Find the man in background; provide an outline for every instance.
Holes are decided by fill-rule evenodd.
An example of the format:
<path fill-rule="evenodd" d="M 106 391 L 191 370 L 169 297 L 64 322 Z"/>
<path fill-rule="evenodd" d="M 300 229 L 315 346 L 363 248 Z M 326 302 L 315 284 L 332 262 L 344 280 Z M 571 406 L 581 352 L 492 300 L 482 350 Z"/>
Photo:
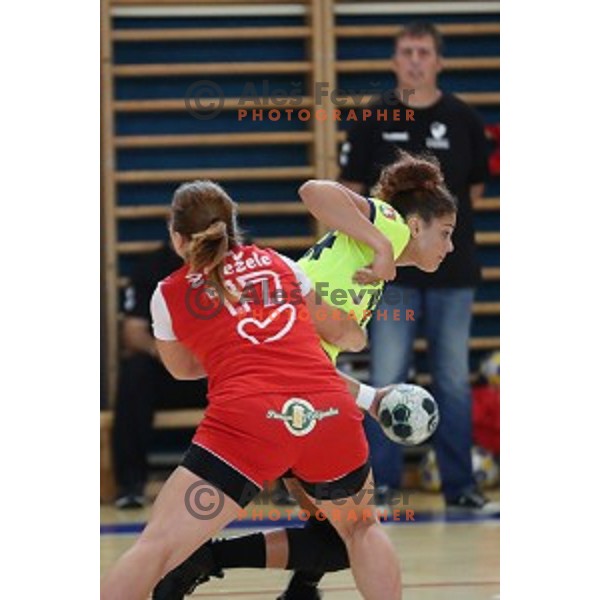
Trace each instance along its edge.
<path fill-rule="evenodd" d="M 372 119 L 357 123 L 350 130 L 340 156 L 342 183 L 360 194 L 369 194 L 383 167 L 395 161 L 397 150 L 433 154 L 439 161 L 448 187 L 458 200 L 457 226 L 453 236 L 455 251 L 447 257 L 436 273 L 428 274 L 413 268 L 400 268 L 395 281 L 389 285 L 378 308 L 379 314 L 392 314 L 399 306 L 398 301 L 414 311 L 415 321 L 374 318 L 371 322 L 371 384 L 377 387 L 407 380 L 413 359 L 413 347 L 420 319 L 424 326 L 433 392 L 440 409 L 440 424 L 433 440 L 441 475 L 443 492 L 448 510 L 479 512 L 497 511 L 499 507 L 489 502 L 476 487 L 471 464 L 472 419 L 468 356 L 472 308 L 480 273 L 474 236 L 473 203 L 482 196 L 487 175 L 487 144 L 482 121 L 475 111 L 455 96 L 439 89 L 437 79 L 442 69 L 443 41 L 437 29 L 429 23 L 413 23 L 404 28 L 395 39 L 392 61 L 397 83 L 392 99 L 376 101 L 371 107 L 375 116 L 378 109 L 401 109 L 400 114 L 405 116 L 407 108 L 414 112 L 414 120 L 384 121 Z M 403 465 L 403 449 L 386 438 L 378 424 L 366 416 L 365 425 L 370 445 L 378 501 L 385 505 L 401 484 Z"/>

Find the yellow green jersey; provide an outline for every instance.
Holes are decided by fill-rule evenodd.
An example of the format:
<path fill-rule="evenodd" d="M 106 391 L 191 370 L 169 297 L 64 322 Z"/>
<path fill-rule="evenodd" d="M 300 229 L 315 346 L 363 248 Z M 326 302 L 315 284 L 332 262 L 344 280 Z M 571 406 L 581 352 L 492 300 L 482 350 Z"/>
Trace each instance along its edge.
<path fill-rule="evenodd" d="M 300 266 L 312 281 L 314 289 L 321 298 L 331 306 L 338 308 L 351 315 L 362 327 L 366 326 L 383 292 L 384 282 L 368 285 L 361 285 L 353 282 L 352 278 L 356 271 L 371 264 L 374 258 L 374 250 L 369 246 L 336 230 L 329 232 L 312 247 L 307 252 L 298 262 Z M 406 246 L 410 238 L 410 231 L 402 217 L 393 207 L 379 199 L 369 198 L 370 215 L 368 220 L 392 242 L 395 259 L 399 256 Z M 338 347 L 321 340 L 323 347 L 334 363 L 340 351 Z"/>

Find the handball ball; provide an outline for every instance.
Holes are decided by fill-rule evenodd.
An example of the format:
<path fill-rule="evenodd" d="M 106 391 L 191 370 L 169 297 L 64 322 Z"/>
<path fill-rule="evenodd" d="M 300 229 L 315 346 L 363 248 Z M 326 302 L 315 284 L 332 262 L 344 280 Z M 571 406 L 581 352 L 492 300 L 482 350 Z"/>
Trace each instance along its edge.
<path fill-rule="evenodd" d="M 394 442 L 408 446 L 418 445 L 428 439 L 436 429 L 439 421 L 439 412 L 437 404 L 432 395 L 420 386 L 409 384 L 396 384 L 382 399 L 378 411 L 379 421 L 386 436 Z"/>
<path fill-rule="evenodd" d="M 486 357 L 480 364 L 480 372 L 482 377 L 491 385 L 500 386 L 500 352 L 496 351 Z"/>

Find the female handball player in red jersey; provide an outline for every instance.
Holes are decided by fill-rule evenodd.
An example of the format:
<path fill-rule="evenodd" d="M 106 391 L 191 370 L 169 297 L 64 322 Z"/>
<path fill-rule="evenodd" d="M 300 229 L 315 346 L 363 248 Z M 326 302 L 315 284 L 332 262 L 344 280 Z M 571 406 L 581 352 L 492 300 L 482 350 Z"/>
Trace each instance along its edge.
<path fill-rule="evenodd" d="M 366 599 L 401 599 L 400 567 L 392 545 L 384 532 L 366 493 L 373 485 L 360 410 L 323 350 L 302 296 L 311 295 L 310 282 L 295 265 L 272 250 L 242 245 L 237 232 L 236 205 L 216 183 L 199 181 L 182 185 L 174 194 L 171 210 L 170 229 L 174 249 L 186 260 L 184 266 L 159 283 L 152 299 L 153 326 L 158 350 L 167 369 L 179 380 L 209 376 L 209 406 L 180 465 L 166 482 L 154 504 L 148 524 L 132 548 L 123 555 L 101 583 L 102 600 L 144 600 L 159 579 L 189 556 L 196 548 L 234 519 L 264 485 L 290 471 L 335 527 L 345 542 L 357 588 Z M 191 508 L 190 494 L 211 500 Z"/>
<path fill-rule="evenodd" d="M 366 342 L 365 326 L 371 317 L 380 318 L 375 308 L 383 289 L 383 280 L 395 276 L 395 266 L 415 266 L 424 271 L 435 271 L 453 247 L 451 237 L 456 221 L 456 202 L 445 186 L 439 165 L 433 158 L 415 156 L 402 152 L 396 162 L 383 171 L 373 198 L 365 198 L 334 181 L 310 180 L 300 188 L 300 197 L 314 216 L 332 230 L 315 244 L 298 263 L 320 296 L 316 304 L 314 293 L 306 298 L 324 349 L 334 362 L 340 350 L 359 350 Z M 318 519 L 315 515 L 316 509 L 295 479 L 285 478 L 286 485 L 311 516 L 301 529 L 293 526 L 209 542 L 195 552 L 180 566 L 163 579 L 154 591 L 154 600 L 180 600 L 198 584 L 207 582 L 211 576 L 222 577 L 222 568 L 285 568 L 296 571 L 287 590 L 279 599 L 312 600 L 320 597 L 316 586 L 325 572 L 348 568 L 349 564 L 345 546 L 329 522 Z M 358 404 L 376 418 L 378 402 L 388 388 L 376 390 L 342 374 Z M 344 318 L 329 322 L 320 311 L 342 310 Z M 396 310 L 401 318 L 406 318 L 405 310 Z"/>

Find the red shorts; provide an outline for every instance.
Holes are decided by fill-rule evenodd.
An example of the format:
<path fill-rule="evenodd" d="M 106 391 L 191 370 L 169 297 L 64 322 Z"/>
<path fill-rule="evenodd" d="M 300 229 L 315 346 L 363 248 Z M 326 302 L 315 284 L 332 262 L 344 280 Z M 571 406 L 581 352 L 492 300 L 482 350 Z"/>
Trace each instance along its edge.
<path fill-rule="evenodd" d="M 363 415 L 350 394 L 335 392 L 310 393 L 292 397 L 280 394 L 266 394 L 237 398 L 209 406 L 193 438 L 193 443 L 201 446 L 227 463 L 261 488 L 269 481 L 274 480 L 290 470 L 298 478 L 309 483 L 326 482 L 336 480 L 364 465 L 368 458 L 368 447 L 362 425 Z"/>

